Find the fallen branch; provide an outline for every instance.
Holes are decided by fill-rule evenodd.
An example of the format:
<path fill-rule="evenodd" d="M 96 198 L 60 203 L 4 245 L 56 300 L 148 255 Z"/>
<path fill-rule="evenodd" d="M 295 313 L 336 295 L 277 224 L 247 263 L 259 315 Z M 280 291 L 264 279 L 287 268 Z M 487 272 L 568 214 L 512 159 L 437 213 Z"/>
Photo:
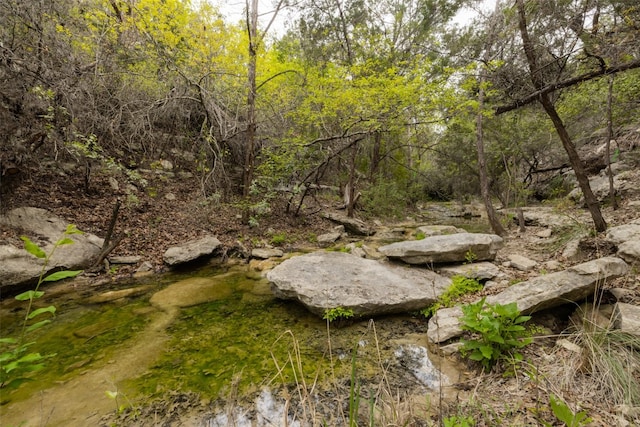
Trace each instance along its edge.
<path fill-rule="evenodd" d="M 124 236 L 120 236 L 111 242 L 113 233 L 117 219 L 121 202 L 118 198 L 113 210 L 106 236 L 105 237 L 102 248 L 98 257 L 92 266 L 93 269 L 98 269 L 111 251 L 119 244 L 123 237 Z"/>

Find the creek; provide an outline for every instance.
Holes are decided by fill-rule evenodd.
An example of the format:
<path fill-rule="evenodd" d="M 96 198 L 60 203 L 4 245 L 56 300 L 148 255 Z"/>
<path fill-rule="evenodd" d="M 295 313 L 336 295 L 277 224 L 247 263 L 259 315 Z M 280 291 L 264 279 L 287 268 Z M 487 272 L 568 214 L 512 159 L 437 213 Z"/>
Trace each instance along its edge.
<path fill-rule="evenodd" d="M 301 390 L 349 399 L 350 385 L 356 381 L 364 394 L 378 395 L 381 385 L 392 394 L 400 390 L 408 395 L 442 395 L 442 389 L 461 380 L 459 370 L 448 361 L 427 353 L 427 320 L 418 315 L 399 315 L 359 321 L 337 327 L 313 315 L 297 303 L 275 299 L 266 280 L 244 265 L 203 267 L 194 272 L 165 274 L 127 284 L 117 283 L 118 289 L 97 292 L 77 281 L 57 284 L 46 289 L 43 305 L 55 304 L 58 313 L 51 323 L 31 337 L 36 343 L 33 348 L 43 354 L 52 354 L 45 368 L 13 392 L 2 390 L 0 412 L 3 426 L 25 425 L 70 426 L 105 425 L 104 414 L 135 410 L 141 415 L 155 401 L 169 410 L 177 404 L 166 396 L 198 396 L 192 406 L 197 407 L 199 423 L 208 417 L 208 425 L 241 424 L 249 412 L 259 421 L 261 411 L 248 409 L 231 423 L 226 405 L 231 401 L 235 407 L 268 407 L 265 419 L 282 417 L 283 404 L 275 394 L 286 395 L 282 390 Z M 12 336 L 24 315 L 25 305 L 9 298 L 0 302 L 2 336 Z"/>

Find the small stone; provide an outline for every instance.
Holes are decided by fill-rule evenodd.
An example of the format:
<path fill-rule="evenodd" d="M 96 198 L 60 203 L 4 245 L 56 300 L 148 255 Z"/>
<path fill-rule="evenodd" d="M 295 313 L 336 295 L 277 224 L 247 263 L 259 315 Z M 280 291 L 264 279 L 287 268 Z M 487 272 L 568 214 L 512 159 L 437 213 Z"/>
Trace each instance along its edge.
<path fill-rule="evenodd" d="M 478 262 L 480 263 L 475 263 L 444 267 L 439 270 L 440 274 L 450 278 L 454 276 L 459 275 L 469 278 L 472 278 L 481 281 L 493 279 L 500 274 L 499 268 L 491 262 Z"/>
<path fill-rule="evenodd" d="M 118 191 L 119 189 L 119 184 L 117 180 L 113 177 L 109 177 L 108 180 L 109 185 L 113 191 Z"/>
<path fill-rule="evenodd" d="M 160 166 L 165 170 L 172 170 L 174 167 L 172 162 L 168 160 L 164 159 L 165 160 L 160 160 Z"/>
<path fill-rule="evenodd" d="M 518 254 L 512 254 L 507 256 L 512 267 L 517 269 L 521 271 L 528 271 L 534 269 L 538 264 L 537 262 Z"/>
<path fill-rule="evenodd" d="M 576 344 L 566 339 L 560 339 L 556 341 L 556 345 L 564 348 L 575 353 L 580 354 L 582 353 L 582 348 Z"/>
<path fill-rule="evenodd" d="M 167 200 L 172 201 L 176 200 L 176 195 L 173 193 L 168 193 L 164 195 L 164 198 Z"/>
<path fill-rule="evenodd" d="M 342 233 L 338 232 L 331 232 L 333 233 L 328 233 L 317 236 L 317 242 L 320 247 L 328 246 L 334 243 L 341 237 Z"/>
<path fill-rule="evenodd" d="M 152 264 L 148 261 L 144 261 L 138 268 L 135 273 L 135 275 L 143 275 L 147 273 L 152 273 L 154 269 Z"/>
<path fill-rule="evenodd" d="M 283 256 L 284 254 L 282 250 L 273 248 L 256 248 L 251 251 L 251 257 L 261 259 L 268 259 L 273 257 L 278 258 Z"/>
<path fill-rule="evenodd" d="M 635 336 L 640 336 L 640 307 L 632 304 L 618 302 L 615 306 L 614 311 L 614 320 L 616 328 L 622 331 Z"/>
<path fill-rule="evenodd" d="M 545 228 L 545 229 L 540 231 L 535 234 L 538 237 L 543 238 L 547 238 L 551 237 L 552 233 L 552 230 L 549 228 Z"/>
<path fill-rule="evenodd" d="M 640 262 L 640 240 L 631 240 L 624 242 L 619 245 L 617 255 L 621 258 L 630 263 Z"/>
<path fill-rule="evenodd" d="M 556 271 L 561 269 L 562 265 L 559 261 L 555 260 L 548 260 L 550 261 L 546 261 L 543 265 L 546 270 L 551 271 Z"/>

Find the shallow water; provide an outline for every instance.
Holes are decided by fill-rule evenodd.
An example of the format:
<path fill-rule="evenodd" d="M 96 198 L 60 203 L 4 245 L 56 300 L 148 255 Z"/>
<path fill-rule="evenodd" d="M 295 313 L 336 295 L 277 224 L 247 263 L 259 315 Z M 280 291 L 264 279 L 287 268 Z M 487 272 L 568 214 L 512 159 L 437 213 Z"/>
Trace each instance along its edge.
<path fill-rule="evenodd" d="M 194 392 L 211 401 L 260 394 L 258 401 L 266 405 L 264 390 L 295 383 L 321 387 L 342 379 L 358 378 L 358 382 L 375 384 L 382 371 L 393 386 L 425 391 L 449 380 L 439 373 L 426 356 L 426 319 L 409 316 L 394 316 L 356 322 L 346 327 L 331 327 L 295 302 L 277 300 L 272 295 L 266 280 L 249 273 L 244 265 L 229 269 L 203 268 L 194 273 L 162 276 L 141 284 L 147 293 L 100 304 L 88 303 L 96 298 L 73 290 L 73 282 L 61 285 L 65 291 L 56 290 L 46 303 L 58 306 L 58 316 L 35 336 L 37 350 L 44 354 L 57 354 L 33 380 L 12 393 L 2 392 L 0 414 L 4 425 L 17 425 L 24 420 L 31 425 L 96 425 L 102 415 L 119 408 L 142 405 L 154 398 L 160 399 L 175 391 Z M 2 337 L 11 332 L 13 322 L 25 314 L 20 305 L 6 299 L 0 306 L 2 317 Z"/>

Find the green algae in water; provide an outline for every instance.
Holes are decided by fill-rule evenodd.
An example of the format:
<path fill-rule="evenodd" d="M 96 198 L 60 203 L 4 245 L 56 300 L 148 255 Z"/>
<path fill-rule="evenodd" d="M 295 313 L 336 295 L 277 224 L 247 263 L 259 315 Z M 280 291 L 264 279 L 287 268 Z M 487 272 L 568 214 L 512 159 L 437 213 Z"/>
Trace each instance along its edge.
<path fill-rule="evenodd" d="M 28 336 L 28 340 L 37 342 L 30 349 L 44 355 L 55 354 L 55 356 L 47 360 L 44 369 L 34 374 L 33 379 L 3 398 L 14 401 L 24 399 L 37 391 L 51 387 L 54 383 L 67 380 L 83 371 L 108 362 L 109 358 L 120 344 L 128 340 L 139 331 L 143 329 L 146 322 L 146 316 L 140 315 L 148 305 L 143 300 L 119 307 L 104 305 L 97 307 L 80 307 L 58 314 L 49 325 Z"/>
<path fill-rule="evenodd" d="M 192 391 L 214 398 L 230 391 L 231 384 L 238 384 L 238 392 L 247 392 L 272 382 L 279 383 L 283 380 L 278 374 L 275 359 L 280 367 L 287 365 L 282 373 L 285 382 L 294 382 L 294 375 L 289 362 L 297 363 L 295 352 L 300 349 L 304 373 L 307 381 L 326 378 L 330 371 L 327 355 L 326 323 L 296 303 L 276 300 L 262 292 L 264 282 L 247 280 L 245 274 L 236 274 L 226 279 L 234 292 L 227 298 L 183 309 L 179 317 L 169 329 L 171 336 L 166 351 L 147 373 L 133 382 L 133 386 L 147 396 L 160 396 L 173 390 Z"/>

